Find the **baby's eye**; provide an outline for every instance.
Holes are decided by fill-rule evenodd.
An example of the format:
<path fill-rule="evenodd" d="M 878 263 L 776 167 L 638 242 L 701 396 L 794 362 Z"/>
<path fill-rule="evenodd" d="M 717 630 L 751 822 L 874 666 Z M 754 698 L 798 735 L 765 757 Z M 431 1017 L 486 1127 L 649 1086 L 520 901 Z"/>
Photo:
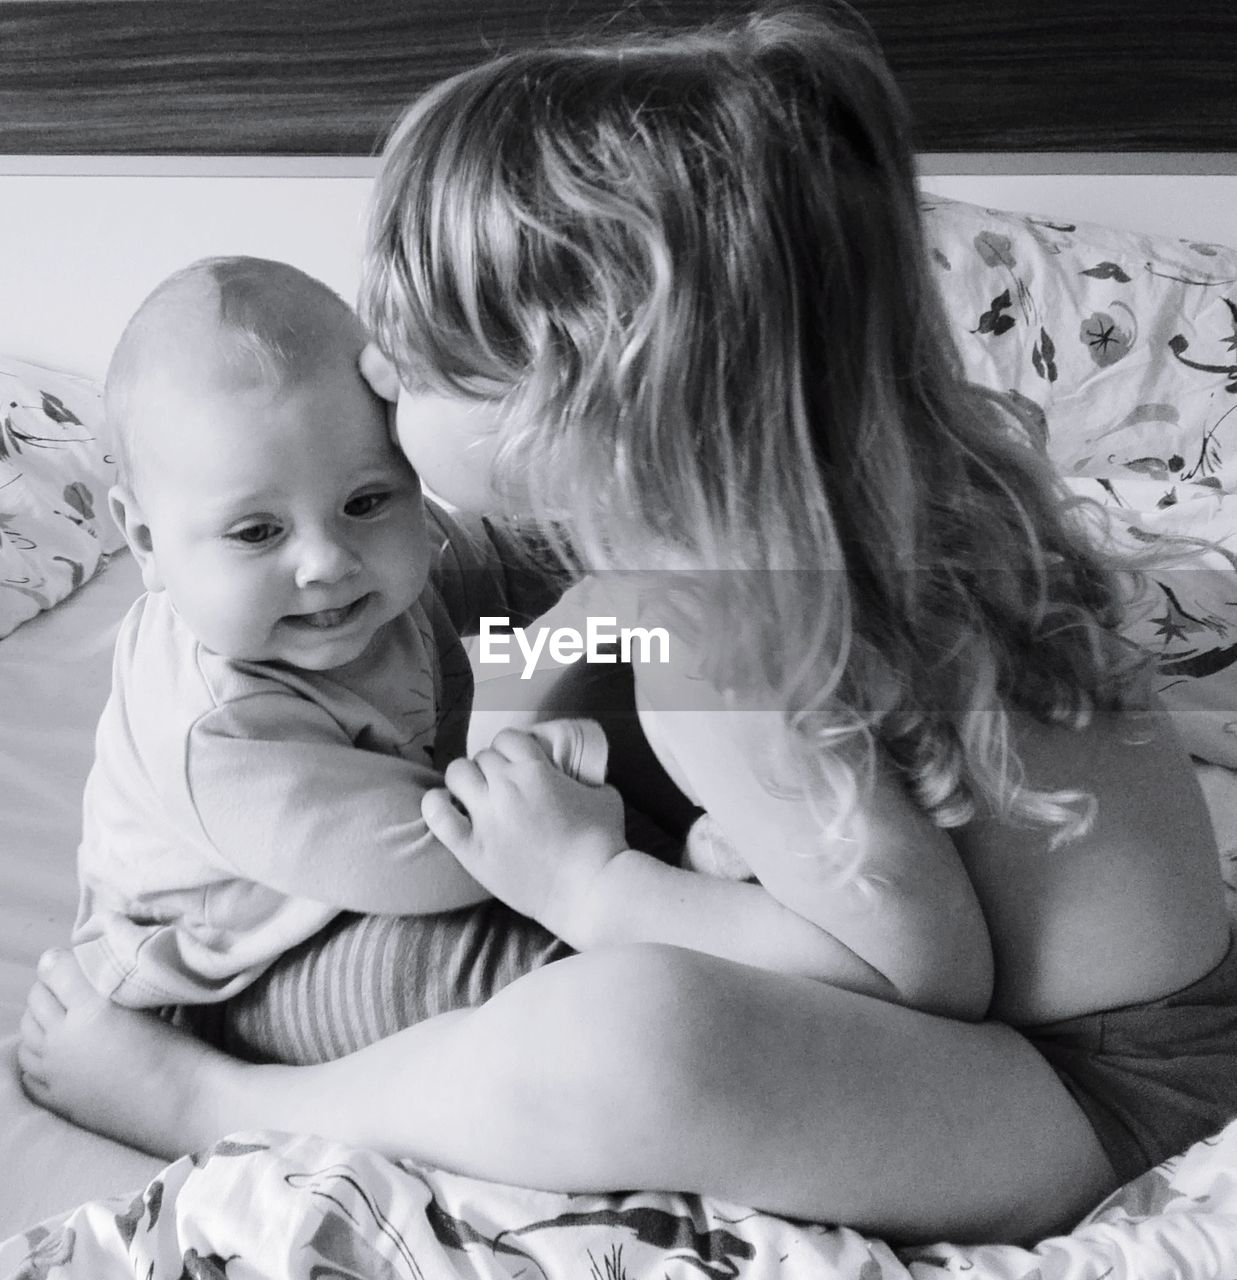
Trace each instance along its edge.
<path fill-rule="evenodd" d="M 375 491 L 352 497 L 344 506 L 345 514 L 354 517 L 362 517 L 373 515 L 389 502 L 391 495 L 388 491 Z"/>
<path fill-rule="evenodd" d="M 243 527 L 232 531 L 227 535 L 229 539 L 250 546 L 262 545 L 276 537 L 280 531 L 277 525 L 267 520 Z"/>

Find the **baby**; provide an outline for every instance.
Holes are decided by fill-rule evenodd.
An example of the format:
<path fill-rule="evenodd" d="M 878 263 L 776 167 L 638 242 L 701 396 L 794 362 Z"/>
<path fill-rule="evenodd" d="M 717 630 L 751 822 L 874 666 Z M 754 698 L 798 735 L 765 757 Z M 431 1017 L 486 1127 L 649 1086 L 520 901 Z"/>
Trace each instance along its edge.
<path fill-rule="evenodd" d="M 366 334 L 350 308 L 328 288 L 285 263 L 221 257 L 196 263 L 161 283 L 129 322 L 108 369 L 105 410 L 120 447 L 121 481 L 110 494 L 111 509 L 139 563 L 146 591 L 121 624 L 84 805 L 74 952 L 97 991 L 123 1005 L 239 1008 L 238 1018 L 187 1020 L 253 1057 L 300 1062 L 338 1055 L 436 1011 L 478 1001 L 563 945 L 491 898 L 429 832 L 421 817 L 420 798 L 465 749 L 473 686 L 461 636 L 485 613 L 532 619 L 555 601 L 564 582 L 534 568 L 513 537 L 478 519 L 466 527 L 423 499 L 419 480 L 390 437 L 385 408 L 357 372 Z M 562 769 L 601 783 L 607 746 L 599 725 L 578 719 L 540 726 L 541 741 Z"/>

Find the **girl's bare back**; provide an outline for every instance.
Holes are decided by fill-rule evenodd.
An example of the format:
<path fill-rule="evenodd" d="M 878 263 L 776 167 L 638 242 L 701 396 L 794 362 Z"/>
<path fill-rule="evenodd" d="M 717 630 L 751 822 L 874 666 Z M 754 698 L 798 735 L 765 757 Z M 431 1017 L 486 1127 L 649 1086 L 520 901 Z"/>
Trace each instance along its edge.
<path fill-rule="evenodd" d="M 975 821 L 954 835 L 988 921 L 994 953 L 996 980 L 990 1016 L 1018 1027 L 1145 1001 L 1179 990 L 1215 966 L 1225 954 L 1229 936 L 1216 844 L 1206 805 L 1187 754 L 1164 709 L 1154 700 L 1148 712 L 1121 717 L 1098 715 L 1090 727 L 1076 732 L 1015 714 L 1015 741 L 1030 784 L 1044 788 L 1077 788 L 1095 795 L 1096 819 L 1087 833 L 1052 850 L 1044 827 L 1017 827 L 991 820 Z"/>

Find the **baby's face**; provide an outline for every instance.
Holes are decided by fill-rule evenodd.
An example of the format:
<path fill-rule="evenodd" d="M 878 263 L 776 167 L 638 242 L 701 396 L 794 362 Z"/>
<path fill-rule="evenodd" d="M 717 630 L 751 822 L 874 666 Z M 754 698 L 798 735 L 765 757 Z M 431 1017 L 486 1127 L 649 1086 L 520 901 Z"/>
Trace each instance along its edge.
<path fill-rule="evenodd" d="M 232 658 L 284 662 L 304 669 L 331 670 L 362 656 L 378 629 L 409 607 L 422 590 L 428 573 L 429 547 L 419 478 L 390 439 L 384 408 L 347 363 L 310 381 L 283 388 L 218 389 L 175 397 L 161 409 L 167 419 L 141 434 L 139 502 L 151 537 L 147 586 L 167 591 L 178 613 L 206 648 Z"/>

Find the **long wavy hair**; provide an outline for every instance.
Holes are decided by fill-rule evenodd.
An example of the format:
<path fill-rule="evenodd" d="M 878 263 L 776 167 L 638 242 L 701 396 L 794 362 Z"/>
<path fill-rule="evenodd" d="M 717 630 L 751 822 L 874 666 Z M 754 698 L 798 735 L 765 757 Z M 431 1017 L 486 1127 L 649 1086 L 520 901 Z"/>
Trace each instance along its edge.
<path fill-rule="evenodd" d="M 983 812 L 1046 823 L 1057 841 L 1086 828 L 1092 803 L 1082 792 L 1041 792 L 1026 783 L 1013 745 L 1009 709 L 1080 729 L 1096 711 L 1133 708 L 1144 659 L 1115 639 L 1123 591 L 1050 467 L 997 396 L 968 385 L 924 256 L 908 113 L 871 34 L 851 11 L 765 10 L 735 25 L 511 52 L 436 86 L 411 106 L 389 139 L 374 200 L 361 313 L 409 386 L 491 399 L 501 413 L 497 476 L 567 535 L 572 555 L 588 570 L 670 566 L 713 684 L 750 700 L 770 698 L 844 815 L 868 783 L 878 747 L 893 761 L 925 813 L 947 828 Z"/>

